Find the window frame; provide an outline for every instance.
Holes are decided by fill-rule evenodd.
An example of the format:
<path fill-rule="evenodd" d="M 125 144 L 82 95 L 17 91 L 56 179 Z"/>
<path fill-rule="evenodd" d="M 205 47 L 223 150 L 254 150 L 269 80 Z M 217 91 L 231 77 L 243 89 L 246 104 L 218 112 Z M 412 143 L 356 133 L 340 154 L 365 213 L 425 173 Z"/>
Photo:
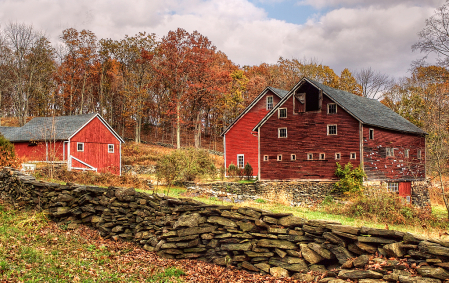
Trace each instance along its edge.
<path fill-rule="evenodd" d="M 422 151 L 423 150 L 419 149 L 417 151 L 417 159 L 421 160 L 422 158 Z"/>
<path fill-rule="evenodd" d="M 327 127 L 327 135 L 337 135 L 338 133 L 337 128 L 337 124 L 328 124 Z M 335 133 L 331 134 L 330 131 L 330 127 L 335 127 Z"/>
<path fill-rule="evenodd" d="M 388 192 L 397 193 L 399 193 L 399 182 L 388 182 L 387 184 L 387 188 Z"/>
<path fill-rule="evenodd" d="M 327 106 L 327 114 L 337 114 L 337 104 L 335 103 L 328 103 Z M 330 112 L 331 107 L 329 106 L 335 106 L 335 112 Z"/>
<path fill-rule="evenodd" d="M 394 148 L 386 147 L 386 156 L 388 157 L 392 157 L 396 156 L 394 154 Z"/>
<path fill-rule="evenodd" d="M 325 160 L 325 153 L 319 153 L 319 160 Z"/>
<path fill-rule="evenodd" d="M 274 105 L 274 100 L 272 95 L 268 96 L 266 98 L 266 110 L 270 110 L 273 109 Z M 271 104 L 269 101 L 270 97 L 271 99 Z"/>
<path fill-rule="evenodd" d="M 278 138 L 287 138 L 288 136 L 287 131 L 287 127 L 281 127 L 283 128 L 278 128 Z M 285 136 L 281 136 L 281 130 L 285 130 Z"/>
<path fill-rule="evenodd" d="M 237 168 L 244 168 L 245 164 L 244 160 L 245 158 L 244 159 L 244 154 L 237 154 Z M 242 157 L 242 167 L 240 167 L 240 164 L 239 157 Z"/>
<path fill-rule="evenodd" d="M 282 161 L 282 154 L 278 154 L 277 157 L 277 161 Z"/>
<path fill-rule="evenodd" d="M 279 119 L 283 119 L 287 118 L 287 108 L 279 108 L 278 111 L 278 117 Z M 285 112 L 285 116 L 281 116 L 281 112 Z M 283 111 L 280 110 L 285 110 Z"/>
<path fill-rule="evenodd" d="M 405 149 L 404 152 L 404 156 L 405 158 L 409 158 L 410 156 L 410 149 Z"/>
<path fill-rule="evenodd" d="M 350 159 L 355 160 L 357 159 L 357 156 L 356 158 L 357 154 L 356 152 L 350 152 Z"/>
<path fill-rule="evenodd" d="M 291 154 L 291 161 L 296 161 L 296 154 Z"/>
<path fill-rule="evenodd" d="M 369 130 L 369 140 L 374 140 L 374 130 L 375 129 L 371 128 Z"/>
<path fill-rule="evenodd" d="M 335 160 L 341 160 L 341 154 L 342 153 L 339 152 L 335 153 Z"/>
<path fill-rule="evenodd" d="M 84 143 L 82 142 L 77 142 L 77 152 L 84 152 Z M 82 148 L 80 150 L 80 144 Z"/>
<path fill-rule="evenodd" d="M 113 149 L 115 148 L 114 144 L 108 144 L 108 153 L 114 153 L 115 150 Z M 111 151 L 111 147 L 112 145 L 112 149 Z"/>
<path fill-rule="evenodd" d="M 269 155 L 264 155 L 263 161 L 268 161 L 269 159 Z"/>
<path fill-rule="evenodd" d="M 307 153 L 307 160 L 314 160 L 313 157 L 313 153 Z"/>

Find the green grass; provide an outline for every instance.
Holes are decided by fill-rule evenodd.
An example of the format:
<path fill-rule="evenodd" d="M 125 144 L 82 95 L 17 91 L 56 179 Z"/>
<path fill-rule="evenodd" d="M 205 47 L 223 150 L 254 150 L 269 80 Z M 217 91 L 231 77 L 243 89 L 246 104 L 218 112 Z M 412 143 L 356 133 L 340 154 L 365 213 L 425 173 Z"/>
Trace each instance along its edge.
<path fill-rule="evenodd" d="M 257 181 L 252 179 L 250 180 L 239 180 L 238 183 L 243 183 L 241 184 L 249 183 L 253 183 Z"/>
<path fill-rule="evenodd" d="M 17 211 L 5 206 L 0 206 L 0 261 L 0 282 L 136 282 L 182 282 L 183 271 L 175 267 L 159 268 L 149 263 L 145 258 L 141 258 L 141 252 L 134 252 L 135 247 L 132 243 L 120 242 L 107 242 L 98 237 L 98 233 L 92 230 L 66 231 L 60 230 L 55 223 L 49 221 L 44 213 L 38 213 L 31 211 Z"/>

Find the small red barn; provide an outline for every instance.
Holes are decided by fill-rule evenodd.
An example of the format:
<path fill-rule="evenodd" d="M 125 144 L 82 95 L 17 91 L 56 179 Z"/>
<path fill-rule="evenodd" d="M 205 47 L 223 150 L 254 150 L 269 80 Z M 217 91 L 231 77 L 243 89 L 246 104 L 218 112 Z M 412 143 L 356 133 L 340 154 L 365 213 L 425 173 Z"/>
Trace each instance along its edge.
<path fill-rule="evenodd" d="M 225 159 L 224 160 L 226 168 L 231 164 L 238 166 L 238 168 L 243 168 L 247 162 L 252 166 L 254 174 L 257 174 L 258 170 L 258 160 L 257 137 L 257 133 L 253 133 L 252 128 L 289 92 L 284 90 L 268 87 L 256 97 L 249 106 L 245 108 L 243 112 L 228 126 L 222 134 L 224 138 Z"/>
<path fill-rule="evenodd" d="M 22 127 L 15 128 L 11 127 L 0 127 L 0 132 L 14 144 L 18 156 L 30 161 L 63 161 L 67 162 L 68 170 L 90 170 L 100 172 L 109 172 L 119 175 L 121 174 L 121 144 L 125 142 L 99 114 L 87 114 L 81 115 L 50 117 L 36 117 Z"/>

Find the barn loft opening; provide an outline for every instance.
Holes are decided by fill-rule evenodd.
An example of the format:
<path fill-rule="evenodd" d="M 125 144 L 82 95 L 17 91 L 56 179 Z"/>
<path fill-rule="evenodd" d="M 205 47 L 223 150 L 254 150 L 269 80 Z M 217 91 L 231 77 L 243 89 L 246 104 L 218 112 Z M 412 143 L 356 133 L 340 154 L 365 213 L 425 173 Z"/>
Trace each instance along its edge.
<path fill-rule="evenodd" d="M 321 110 L 322 102 L 322 95 L 321 91 L 314 86 L 308 82 L 305 82 L 296 90 L 295 95 L 296 103 L 294 103 L 298 105 L 297 110 L 297 112 L 306 112 L 317 111 Z"/>

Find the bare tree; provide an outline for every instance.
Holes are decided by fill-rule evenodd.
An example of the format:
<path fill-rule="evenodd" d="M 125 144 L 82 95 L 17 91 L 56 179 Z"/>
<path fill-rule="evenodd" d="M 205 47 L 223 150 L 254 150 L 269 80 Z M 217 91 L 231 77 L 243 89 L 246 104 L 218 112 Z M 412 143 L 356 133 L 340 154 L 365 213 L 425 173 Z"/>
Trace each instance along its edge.
<path fill-rule="evenodd" d="M 356 78 L 358 84 L 360 84 L 362 88 L 362 95 L 365 97 L 374 99 L 380 99 L 386 91 L 390 88 L 394 81 L 389 76 L 385 74 L 381 74 L 380 72 L 376 72 L 370 68 L 362 69 L 354 73 L 354 77 Z"/>
<path fill-rule="evenodd" d="M 436 9 L 435 14 L 426 20 L 426 24 L 423 30 L 418 33 L 419 38 L 418 42 L 412 45 L 412 51 L 418 50 L 426 54 L 426 58 L 430 53 L 436 54 L 440 58 L 439 62 L 447 65 L 449 61 L 449 1 L 446 1 L 446 3 L 440 7 Z"/>

